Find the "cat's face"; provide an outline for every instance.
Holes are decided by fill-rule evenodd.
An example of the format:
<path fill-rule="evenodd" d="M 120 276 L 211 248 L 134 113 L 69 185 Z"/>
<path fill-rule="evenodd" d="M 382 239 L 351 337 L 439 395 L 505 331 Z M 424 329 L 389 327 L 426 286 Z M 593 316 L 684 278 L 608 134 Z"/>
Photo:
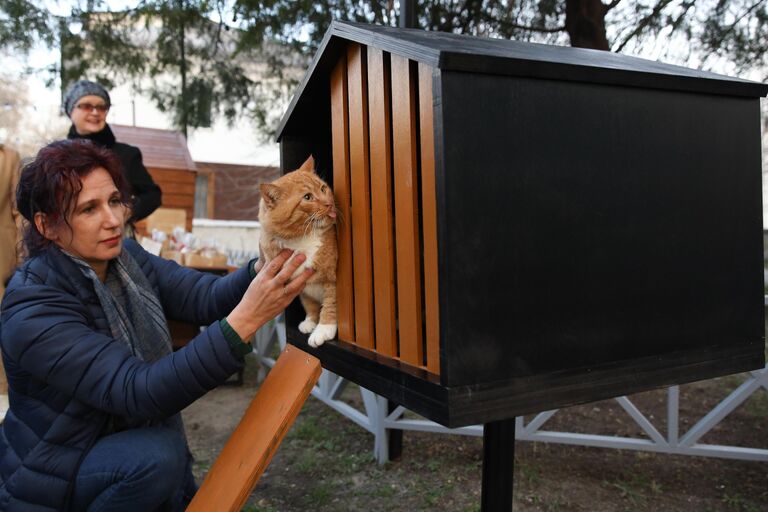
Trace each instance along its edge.
<path fill-rule="evenodd" d="M 260 185 L 261 197 L 259 215 L 260 221 L 285 238 L 292 238 L 309 234 L 316 230 L 323 230 L 335 224 L 337 216 L 333 193 L 329 186 L 314 173 L 314 161 L 311 155 L 300 168 L 285 175 L 271 183 Z"/>

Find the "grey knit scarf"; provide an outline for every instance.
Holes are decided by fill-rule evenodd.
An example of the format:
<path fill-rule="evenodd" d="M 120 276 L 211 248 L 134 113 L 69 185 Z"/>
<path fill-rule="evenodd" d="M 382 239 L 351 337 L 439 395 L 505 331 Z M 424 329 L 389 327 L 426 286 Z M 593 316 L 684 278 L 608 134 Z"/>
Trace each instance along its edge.
<path fill-rule="evenodd" d="M 109 262 L 105 284 L 101 282 L 96 273 L 87 262 L 78 257 L 63 251 L 92 283 L 97 296 L 108 321 L 113 338 L 127 346 L 135 356 L 148 363 L 154 362 L 172 352 L 171 338 L 162 305 L 144 274 L 134 259 L 127 251 L 123 250 L 119 257 Z M 138 422 L 129 418 L 113 418 L 113 430 L 159 425 L 175 429 L 185 436 L 180 414 L 176 414 L 164 420 L 148 422 Z"/>

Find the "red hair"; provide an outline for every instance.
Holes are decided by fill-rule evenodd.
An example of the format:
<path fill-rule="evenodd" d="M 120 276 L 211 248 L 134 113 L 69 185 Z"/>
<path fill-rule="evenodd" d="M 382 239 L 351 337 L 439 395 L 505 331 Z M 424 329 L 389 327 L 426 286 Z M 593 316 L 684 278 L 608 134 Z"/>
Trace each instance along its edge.
<path fill-rule="evenodd" d="M 111 151 L 100 147 L 88 140 L 74 139 L 53 142 L 40 150 L 33 161 L 26 165 L 22 171 L 16 193 L 17 209 L 29 222 L 24 233 L 24 242 L 29 257 L 34 256 L 47 248 L 50 243 L 38 230 L 34 221 L 35 214 L 39 212 L 45 214 L 48 220 L 54 224 L 62 222 L 67 223 L 82 189 L 82 180 L 96 168 L 103 168 L 108 172 L 120 194 L 120 200 L 128 206 L 130 199 L 129 186 L 124 176 L 120 162 Z"/>

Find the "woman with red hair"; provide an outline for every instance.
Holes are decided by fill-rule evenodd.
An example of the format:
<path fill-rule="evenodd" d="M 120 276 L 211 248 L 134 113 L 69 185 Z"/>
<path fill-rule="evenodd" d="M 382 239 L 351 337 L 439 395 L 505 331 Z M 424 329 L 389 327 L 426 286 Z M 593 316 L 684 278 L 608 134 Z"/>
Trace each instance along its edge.
<path fill-rule="evenodd" d="M 22 171 L 17 192 L 18 211 L 30 222 L 24 236 L 28 259 L 12 276 L 0 309 L 0 343 L 9 384 L 10 408 L 0 431 L 0 510 L 98 510 L 102 511 L 183 510 L 196 489 L 191 472 L 191 460 L 179 411 L 242 368 L 244 354 L 252 350 L 246 341 L 262 325 L 283 310 L 303 288 L 311 269 L 292 277 L 306 257 L 286 251 L 261 269 L 255 261 L 223 278 L 195 271 L 146 253 L 135 241 L 123 238 L 129 195 L 120 167 L 112 153 L 86 141 L 71 140 L 53 143 L 40 151 L 35 160 Z M 166 318 L 209 326 L 183 348 L 173 353 Z"/>

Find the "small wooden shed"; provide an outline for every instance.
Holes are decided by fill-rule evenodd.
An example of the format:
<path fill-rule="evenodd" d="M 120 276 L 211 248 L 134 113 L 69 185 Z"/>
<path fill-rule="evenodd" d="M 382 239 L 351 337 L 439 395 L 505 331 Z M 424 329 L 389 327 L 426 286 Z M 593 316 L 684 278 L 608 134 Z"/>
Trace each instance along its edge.
<path fill-rule="evenodd" d="M 448 427 L 494 422 L 524 414 L 762 367 L 764 363 L 763 267 L 759 101 L 768 91 L 762 84 L 606 52 L 348 23 L 333 23 L 277 130 L 283 173 L 295 168 L 311 153 L 335 192 L 339 209 L 338 340 L 312 350 L 297 327 L 304 313 L 296 302 L 287 313 L 288 341 L 320 358 L 324 367 Z"/>
<path fill-rule="evenodd" d="M 269 166 L 231 164 L 212 162 L 199 162 L 195 162 L 199 174 L 207 176 L 207 205 L 205 217 L 212 219 L 233 220 L 242 220 L 246 221 L 257 220 L 260 196 L 259 184 L 271 182 L 280 176 L 280 171 L 277 167 Z"/>
<path fill-rule="evenodd" d="M 169 130 L 110 124 L 117 140 L 137 147 L 141 150 L 144 164 L 154 180 L 162 190 L 162 208 L 181 209 L 186 213 L 186 230 L 191 231 L 194 214 L 195 192 L 197 169 L 188 149 L 186 138 L 179 132 Z M 139 222 L 137 228 L 141 231 L 143 222 Z"/>

